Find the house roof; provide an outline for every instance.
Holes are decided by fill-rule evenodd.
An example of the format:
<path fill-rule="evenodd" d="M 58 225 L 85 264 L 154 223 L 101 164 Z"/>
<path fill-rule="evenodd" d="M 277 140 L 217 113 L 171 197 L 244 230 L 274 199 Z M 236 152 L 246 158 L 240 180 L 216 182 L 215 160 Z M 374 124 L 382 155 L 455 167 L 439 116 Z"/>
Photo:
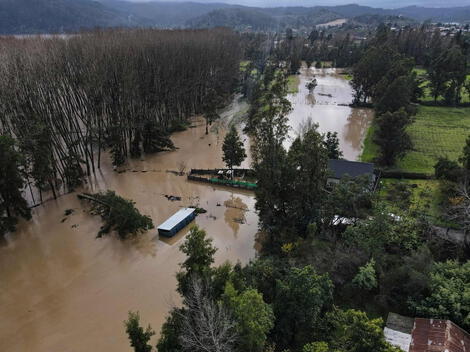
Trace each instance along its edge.
<path fill-rule="evenodd" d="M 409 351 L 410 352 L 466 352 L 470 351 L 470 334 L 449 320 L 415 318 L 415 323 L 411 334 L 412 338 Z"/>
<path fill-rule="evenodd" d="M 386 340 L 406 352 L 470 352 L 470 334 L 449 320 L 417 318 L 413 319 L 390 313 L 389 315 L 384 333 Z"/>
<path fill-rule="evenodd" d="M 357 176 L 367 175 L 372 176 L 374 173 L 374 164 L 370 163 L 357 162 L 344 160 L 338 160 L 330 159 L 328 162 L 329 168 L 332 173 L 332 177 L 340 179 L 346 175 L 353 177 L 359 177 Z"/>

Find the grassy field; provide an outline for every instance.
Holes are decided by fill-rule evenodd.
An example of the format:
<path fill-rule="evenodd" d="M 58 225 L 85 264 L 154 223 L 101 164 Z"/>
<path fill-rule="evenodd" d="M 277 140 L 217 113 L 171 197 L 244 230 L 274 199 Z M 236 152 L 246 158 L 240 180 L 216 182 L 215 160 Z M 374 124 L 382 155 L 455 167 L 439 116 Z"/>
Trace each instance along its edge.
<path fill-rule="evenodd" d="M 466 139 L 470 134 L 470 108 L 432 107 L 424 106 L 420 106 L 414 122 L 409 126 L 408 131 L 413 143 L 413 150 L 409 151 L 404 158 L 397 163 L 397 168 L 406 171 L 433 174 L 435 168 L 433 168 L 439 157 L 446 156 L 453 160 L 457 160 L 461 155 Z M 361 159 L 364 161 L 372 161 L 377 155 L 378 150 L 376 145 L 372 142 L 373 130 L 372 126 L 368 132 L 364 145 L 364 150 Z"/>
<path fill-rule="evenodd" d="M 291 94 L 295 94 L 299 92 L 300 76 L 298 75 L 290 75 L 288 79 L 288 93 Z"/>
<path fill-rule="evenodd" d="M 433 107 L 421 106 L 413 124 L 407 129 L 413 143 L 413 150 L 407 153 L 403 160 L 399 161 L 397 165 L 400 169 L 414 172 L 433 173 L 435 164 L 439 157 L 447 157 L 453 160 L 457 160 L 461 155 L 466 139 L 470 134 L 470 108 Z"/>

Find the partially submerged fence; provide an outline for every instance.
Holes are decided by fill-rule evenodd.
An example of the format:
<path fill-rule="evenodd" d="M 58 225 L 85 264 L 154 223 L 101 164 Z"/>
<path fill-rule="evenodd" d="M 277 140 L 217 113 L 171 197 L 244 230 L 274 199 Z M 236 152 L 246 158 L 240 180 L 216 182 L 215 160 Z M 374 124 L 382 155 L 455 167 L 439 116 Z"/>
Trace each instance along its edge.
<path fill-rule="evenodd" d="M 226 169 L 210 169 L 206 170 L 200 169 L 192 169 L 188 176 L 188 180 L 203 182 L 218 185 L 226 186 L 234 188 L 244 189 L 249 190 L 253 190 L 257 188 L 257 184 L 253 182 L 241 181 L 239 180 L 221 179 L 214 177 L 214 175 L 218 175 L 220 171 L 226 172 L 232 170 Z M 254 172 L 250 169 L 234 169 L 234 177 L 254 177 Z M 209 177 L 203 177 L 200 175 L 209 175 Z"/>

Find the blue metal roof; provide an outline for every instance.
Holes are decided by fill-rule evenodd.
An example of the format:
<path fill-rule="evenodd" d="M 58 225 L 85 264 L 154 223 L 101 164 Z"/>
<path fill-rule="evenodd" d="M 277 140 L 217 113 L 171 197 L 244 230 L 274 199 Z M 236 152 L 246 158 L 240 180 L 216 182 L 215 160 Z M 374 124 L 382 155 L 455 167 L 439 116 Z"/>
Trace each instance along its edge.
<path fill-rule="evenodd" d="M 181 222 L 185 220 L 188 216 L 190 216 L 195 212 L 195 208 L 185 208 L 180 210 L 168 219 L 158 227 L 158 230 L 169 231 L 170 231 L 177 225 Z"/>

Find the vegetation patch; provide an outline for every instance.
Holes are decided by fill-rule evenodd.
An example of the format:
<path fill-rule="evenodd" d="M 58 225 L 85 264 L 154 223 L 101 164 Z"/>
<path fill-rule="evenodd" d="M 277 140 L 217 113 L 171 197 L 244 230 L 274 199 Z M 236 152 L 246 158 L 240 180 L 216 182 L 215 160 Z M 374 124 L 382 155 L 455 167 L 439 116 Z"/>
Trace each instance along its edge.
<path fill-rule="evenodd" d="M 96 237 L 100 237 L 113 231 L 116 231 L 121 239 L 125 239 L 131 236 L 148 230 L 154 228 L 153 222 L 150 217 L 141 214 L 135 207 L 133 201 L 125 199 L 108 190 L 106 193 L 84 194 L 78 195 L 78 198 L 90 201 L 93 204 L 91 210 L 92 214 L 100 215 L 104 223 Z"/>
<path fill-rule="evenodd" d="M 441 205 L 442 199 L 441 191 L 438 180 L 419 180 L 405 179 L 401 180 L 393 179 L 381 179 L 381 188 L 379 194 L 380 198 L 392 206 L 402 209 L 407 209 L 414 214 L 425 217 L 430 219 L 433 224 L 438 225 L 449 225 L 443 218 Z"/>
<path fill-rule="evenodd" d="M 288 78 L 288 93 L 291 94 L 297 94 L 299 91 L 300 79 L 299 75 L 290 75 Z"/>

